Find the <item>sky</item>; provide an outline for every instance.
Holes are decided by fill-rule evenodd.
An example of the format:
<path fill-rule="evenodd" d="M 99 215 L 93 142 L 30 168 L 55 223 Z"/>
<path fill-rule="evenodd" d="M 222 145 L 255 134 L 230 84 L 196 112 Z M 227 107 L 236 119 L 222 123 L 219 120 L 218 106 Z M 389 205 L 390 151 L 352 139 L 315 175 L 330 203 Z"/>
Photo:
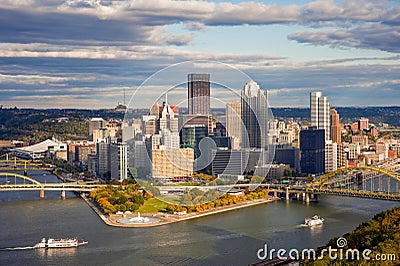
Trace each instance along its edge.
<path fill-rule="evenodd" d="M 126 94 L 126 104 L 133 108 L 146 108 L 169 92 L 168 102 L 185 107 L 187 73 L 210 73 L 212 85 L 211 92 L 213 107 L 222 107 L 227 102 L 237 99 L 241 89 L 248 80 L 255 80 L 262 89 L 268 90 L 269 104 L 274 107 L 308 107 L 310 91 L 322 91 L 328 98 L 332 106 L 388 106 L 399 105 L 400 95 L 400 2 L 387 0 L 375 1 L 360 0 L 272 1 L 237 1 L 107 0 L 0 0 L 0 103 L 3 107 L 36 108 L 81 108 L 90 109 L 111 108 L 124 101 L 124 89 Z"/>

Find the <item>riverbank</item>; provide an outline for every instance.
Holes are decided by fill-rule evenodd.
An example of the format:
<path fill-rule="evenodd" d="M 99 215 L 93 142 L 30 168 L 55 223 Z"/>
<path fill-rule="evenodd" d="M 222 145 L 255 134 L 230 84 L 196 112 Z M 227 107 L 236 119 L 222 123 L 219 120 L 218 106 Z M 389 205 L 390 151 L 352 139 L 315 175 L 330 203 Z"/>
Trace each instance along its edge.
<path fill-rule="evenodd" d="M 94 202 L 84 194 L 81 194 L 81 196 L 84 200 L 95 212 L 103 221 L 106 224 L 110 226 L 121 227 L 151 227 L 164 225 L 194 219 L 207 216 L 229 211 L 236 210 L 243 208 L 264 204 L 277 200 L 278 198 L 271 197 L 242 202 L 232 205 L 213 208 L 205 211 L 190 213 L 181 215 L 173 214 L 159 213 L 155 214 L 151 214 L 141 213 L 141 217 L 151 217 L 159 219 L 159 221 L 154 223 L 142 224 L 129 224 L 119 223 L 118 221 L 123 218 L 131 218 L 136 217 L 136 214 L 116 214 L 104 215 Z"/>

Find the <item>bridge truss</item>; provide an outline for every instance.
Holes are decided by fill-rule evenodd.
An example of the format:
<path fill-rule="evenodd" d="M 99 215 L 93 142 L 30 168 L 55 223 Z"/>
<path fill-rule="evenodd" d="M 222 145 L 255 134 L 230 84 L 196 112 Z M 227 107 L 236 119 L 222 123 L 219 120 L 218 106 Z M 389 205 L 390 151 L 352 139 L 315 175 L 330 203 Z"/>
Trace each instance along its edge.
<path fill-rule="evenodd" d="M 306 191 L 312 194 L 326 194 L 342 196 L 346 196 L 366 198 L 370 198 L 387 200 L 400 201 L 399 185 L 400 181 L 400 173 L 380 167 L 370 166 L 359 166 L 355 167 L 341 168 L 332 172 L 324 174 L 307 186 Z"/>
<path fill-rule="evenodd" d="M 106 186 L 102 184 L 97 184 L 82 182 L 58 183 L 42 183 L 30 177 L 16 173 L 0 172 L 0 191 L 24 191 L 35 190 L 40 191 L 40 197 L 44 199 L 44 191 L 61 191 L 62 198 L 65 198 L 65 191 L 82 192 L 88 192 L 101 186 Z"/>

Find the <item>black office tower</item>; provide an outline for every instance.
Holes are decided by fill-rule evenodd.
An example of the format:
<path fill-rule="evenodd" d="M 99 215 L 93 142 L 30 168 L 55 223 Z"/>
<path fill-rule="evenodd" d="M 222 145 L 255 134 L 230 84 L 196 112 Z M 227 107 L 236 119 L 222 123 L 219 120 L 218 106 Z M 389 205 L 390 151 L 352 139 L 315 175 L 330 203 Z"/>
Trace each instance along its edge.
<path fill-rule="evenodd" d="M 301 169 L 302 173 L 305 173 L 319 175 L 324 173 L 325 167 L 325 129 L 319 129 L 319 130 L 314 127 L 311 127 L 307 130 L 302 130 L 300 133 L 300 139 L 301 161 Z"/>
<path fill-rule="evenodd" d="M 189 115 L 211 115 L 210 104 L 210 74 L 188 74 L 188 107 Z"/>
<path fill-rule="evenodd" d="M 208 128 L 208 133 L 212 133 L 212 124 L 210 104 L 210 74 L 188 74 L 188 115 L 184 116 L 182 125 L 204 125 Z"/>

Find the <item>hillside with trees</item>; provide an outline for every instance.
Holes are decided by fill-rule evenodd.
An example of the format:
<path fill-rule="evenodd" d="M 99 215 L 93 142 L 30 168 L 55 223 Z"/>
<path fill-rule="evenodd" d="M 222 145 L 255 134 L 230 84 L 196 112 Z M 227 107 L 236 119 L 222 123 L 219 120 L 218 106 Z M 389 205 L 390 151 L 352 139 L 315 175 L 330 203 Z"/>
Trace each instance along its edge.
<path fill-rule="evenodd" d="M 357 249 L 360 253 L 360 260 L 345 260 L 345 255 L 343 260 L 330 260 L 329 256 L 324 256 L 324 260 L 306 261 L 305 265 L 321 266 L 330 265 L 352 265 L 356 266 L 361 265 L 399 265 L 400 261 L 400 208 L 398 207 L 391 210 L 384 211 L 376 215 L 368 222 L 361 224 L 353 231 L 342 236 L 347 240 L 347 246 L 343 247 L 342 250 L 353 249 Z M 332 247 L 333 248 L 337 248 L 336 242 L 338 238 L 335 238 L 330 240 L 326 246 L 318 249 L 320 251 L 324 248 Z M 361 253 L 367 249 L 372 251 L 368 256 L 371 260 L 363 260 Z M 382 253 L 386 257 L 386 261 L 380 260 L 375 260 L 377 254 L 383 258 Z M 388 260 L 389 256 L 391 256 L 391 260 Z M 392 260 L 394 255 L 396 260 Z"/>

